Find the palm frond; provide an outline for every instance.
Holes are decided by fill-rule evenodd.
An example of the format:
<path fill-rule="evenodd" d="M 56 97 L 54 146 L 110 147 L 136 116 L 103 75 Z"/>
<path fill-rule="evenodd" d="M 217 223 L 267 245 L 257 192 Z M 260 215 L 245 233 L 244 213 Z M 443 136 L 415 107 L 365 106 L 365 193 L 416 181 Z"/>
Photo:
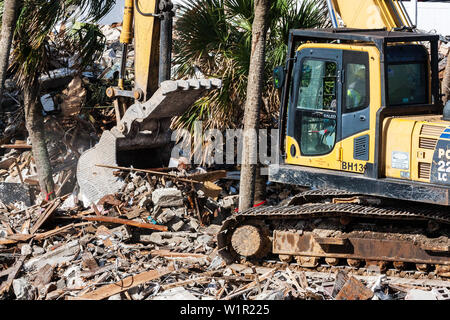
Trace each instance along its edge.
<path fill-rule="evenodd" d="M 193 123 L 197 120 L 204 121 L 204 129 L 210 128 L 239 127 L 241 124 L 246 93 L 248 72 L 250 62 L 252 25 L 254 14 L 254 0 L 198 0 L 183 2 L 178 19 L 175 26 L 176 36 L 174 47 L 176 70 L 176 76 L 182 78 L 195 76 L 196 71 L 201 71 L 206 77 L 217 77 L 222 79 L 223 87 L 198 101 L 182 116 L 173 121 L 173 127 L 193 130 Z M 275 66 L 284 65 L 286 59 L 287 45 L 290 29 L 325 27 L 329 25 L 325 0 L 304 0 L 299 3 L 295 0 L 273 0 L 269 12 L 269 25 L 266 50 L 265 85 L 263 119 L 268 119 L 266 125 L 272 126 L 278 110 L 279 101 L 277 91 L 272 84 L 272 71 Z"/>

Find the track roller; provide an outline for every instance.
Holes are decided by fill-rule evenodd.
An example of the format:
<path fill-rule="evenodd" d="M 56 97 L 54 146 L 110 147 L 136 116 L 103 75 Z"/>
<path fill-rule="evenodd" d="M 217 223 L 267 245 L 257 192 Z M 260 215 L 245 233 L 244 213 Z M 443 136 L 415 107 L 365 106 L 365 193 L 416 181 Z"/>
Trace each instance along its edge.
<path fill-rule="evenodd" d="M 339 264 L 340 261 L 339 258 L 325 258 L 325 262 L 329 265 L 331 266 L 335 266 Z"/>

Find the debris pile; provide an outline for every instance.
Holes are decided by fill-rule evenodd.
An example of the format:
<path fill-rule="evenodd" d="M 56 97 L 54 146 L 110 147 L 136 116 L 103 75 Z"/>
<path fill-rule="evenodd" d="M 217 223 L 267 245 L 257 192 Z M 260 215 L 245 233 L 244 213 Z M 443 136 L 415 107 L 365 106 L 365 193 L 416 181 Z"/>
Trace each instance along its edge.
<path fill-rule="evenodd" d="M 361 276 L 350 274 L 343 270 L 337 273 L 311 272 L 282 264 L 256 267 L 243 264 L 226 265 L 217 251 L 216 238 L 221 222 L 234 211 L 238 203 L 236 194 L 230 194 L 229 190 L 238 191 L 237 180 L 227 179 L 227 171 L 200 172 L 181 166 L 177 169 L 154 171 L 133 169 L 116 171 L 125 181 L 124 188 L 116 194 L 103 197 L 98 203 L 86 208 L 73 192 L 41 205 L 17 207 L 0 205 L 0 290 L 2 299 L 47 300 L 74 299 L 149 300 L 189 299 L 194 300 L 232 300 L 236 299 L 257 300 L 302 299 L 326 300 L 357 299 L 449 299 L 449 282 L 434 280 L 409 280 L 378 275 Z M 280 185 L 269 185 L 269 198 L 274 199 L 284 192 Z"/>

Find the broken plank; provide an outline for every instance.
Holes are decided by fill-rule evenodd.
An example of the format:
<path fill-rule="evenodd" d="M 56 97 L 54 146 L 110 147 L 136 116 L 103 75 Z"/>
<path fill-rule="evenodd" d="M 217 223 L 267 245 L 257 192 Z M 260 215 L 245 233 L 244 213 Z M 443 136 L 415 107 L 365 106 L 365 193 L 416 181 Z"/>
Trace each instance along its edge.
<path fill-rule="evenodd" d="M 59 206 L 61 203 L 61 198 L 56 198 L 58 199 L 53 200 L 53 204 L 48 207 L 44 212 L 38 219 L 30 231 L 31 234 L 34 234 L 48 219 L 54 212 Z"/>
<path fill-rule="evenodd" d="M 106 285 L 95 290 L 78 297 L 68 297 L 69 299 L 78 300 L 101 300 L 130 289 L 145 283 L 159 278 L 174 271 L 176 269 L 172 266 L 156 270 L 152 270 L 128 277 L 118 282 L 108 285 Z"/>
<path fill-rule="evenodd" d="M 190 253 L 176 252 L 172 252 L 168 250 L 151 250 L 150 253 L 153 256 L 167 257 L 178 258 L 207 258 L 207 255 L 201 254 Z"/>
<path fill-rule="evenodd" d="M 217 170 L 219 171 L 215 171 L 203 173 L 193 174 L 188 176 L 190 179 L 201 182 L 206 181 L 214 181 L 218 180 L 227 176 L 227 172 L 224 170 Z"/>
<path fill-rule="evenodd" d="M 8 170 L 10 166 L 14 164 L 15 160 L 14 158 L 9 158 L 7 159 L 6 159 L 2 161 L 0 161 L 0 169 L 3 169 Z"/>
<path fill-rule="evenodd" d="M 16 244 L 18 242 L 17 240 L 5 239 L 0 239 L 0 245 Z"/>
<path fill-rule="evenodd" d="M 8 222 L 2 220 L 1 223 L 5 226 L 7 234 L 9 235 L 13 235 L 14 233 L 13 229 L 10 226 Z"/>
<path fill-rule="evenodd" d="M 25 178 L 27 179 L 24 179 L 24 182 L 27 184 L 37 186 L 39 185 L 39 181 L 34 179 L 29 178 Z"/>
<path fill-rule="evenodd" d="M 43 240 L 49 237 L 65 232 L 73 228 L 75 228 L 91 224 L 91 222 L 84 222 L 82 223 L 74 224 L 74 223 L 67 225 L 63 227 L 58 227 L 52 230 L 42 233 L 35 234 L 35 235 L 34 239 L 38 241 Z"/>
<path fill-rule="evenodd" d="M 271 278 L 276 271 L 276 269 L 272 269 L 266 273 L 260 277 L 259 277 L 258 281 L 254 281 L 242 287 L 237 291 L 233 293 L 231 293 L 227 296 L 221 299 L 222 300 L 229 300 L 237 296 L 239 296 L 251 290 L 261 282 L 270 278 Z"/>
<path fill-rule="evenodd" d="M 168 227 L 166 226 L 150 224 L 146 223 L 142 223 L 130 220 L 123 219 L 119 218 L 102 216 L 89 216 L 85 217 L 82 217 L 83 220 L 92 221 L 111 223 L 128 225 L 136 227 L 160 231 L 168 231 Z"/>
<path fill-rule="evenodd" d="M 98 209 L 97 205 L 93 203 L 92 202 L 91 206 L 93 209 L 96 215 L 101 217 L 102 215 L 100 211 Z"/>
<path fill-rule="evenodd" d="M 23 255 L 16 261 L 14 265 L 10 268 L 11 270 L 5 283 L 4 282 L 2 286 L 0 289 L 0 294 L 4 293 L 9 291 L 13 281 L 17 275 L 21 268 L 27 256 Z"/>
<path fill-rule="evenodd" d="M 200 182 L 190 179 L 183 178 L 172 174 L 168 173 L 161 172 L 143 169 L 137 169 L 124 167 L 105 165 L 97 164 L 96 166 L 104 168 L 114 169 L 123 171 L 138 172 L 148 173 L 165 177 L 172 178 L 178 181 L 185 182 L 194 183 L 198 183 Z"/>
<path fill-rule="evenodd" d="M 6 237 L 6 239 L 15 241 L 24 242 L 29 240 L 34 237 L 32 236 L 34 235 L 26 234 L 14 234 Z"/>
<path fill-rule="evenodd" d="M 11 149 L 31 149 L 32 147 L 31 145 L 23 144 L 3 144 L 5 145 L 1 145 L 0 148 Z"/>

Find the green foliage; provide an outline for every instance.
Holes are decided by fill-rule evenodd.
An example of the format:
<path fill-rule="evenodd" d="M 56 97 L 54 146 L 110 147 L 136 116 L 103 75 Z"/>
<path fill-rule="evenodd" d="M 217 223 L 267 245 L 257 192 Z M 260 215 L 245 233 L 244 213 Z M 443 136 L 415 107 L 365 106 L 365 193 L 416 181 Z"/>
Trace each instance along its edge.
<path fill-rule="evenodd" d="M 12 54 L 13 60 L 12 69 L 15 73 L 16 80 L 22 87 L 34 83 L 40 74 L 48 71 L 52 48 L 58 47 L 58 42 L 65 44 L 67 51 L 76 46 L 80 53 L 77 65 L 81 68 L 92 61 L 97 55 L 105 40 L 96 26 L 83 24 L 67 33 L 56 33 L 56 25 L 62 25 L 75 19 L 76 14 L 82 15 L 86 21 L 96 21 L 109 12 L 116 1 L 114 0 L 24 0 L 18 18 L 15 30 Z M 58 40 L 58 36 L 63 37 Z"/>
<path fill-rule="evenodd" d="M 205 0 L 189 1 L 185 0 L 182 5 L 177 15 L 178 19 L 175 26 L 174 55 L 174 63 L 177 67 L 176 72 L 176 77 L 181 78 L 193 77 L 199 70 L 205 77 L 216 77 L 222 79 L 223 83 L 222 89 L 212 93 L 196 102 L 187 113 L 174 121 L 173 126 L 177 128 L 183 127 L 193 130 L 193 121 L 198 120 L 204 121 L 206 128 L 239 127 L 243 118 L 243 108 L 245 101 L 251 49 L 252 24 L 254 16 L 254 5 L 253 0 Z M 327 12 L 324 0 L 303 0 L 298 5 L 297 0 L 273 0 L 269 11 L 266 50 L 265 85 L 263 100 L 262 121 L 264 126 L 274 126 L 279 103 L 277 91 L 273 85 L 273 68 L 285 63 L 289 33 L 289 29 L 324 27 L 328 25 Z"/>

